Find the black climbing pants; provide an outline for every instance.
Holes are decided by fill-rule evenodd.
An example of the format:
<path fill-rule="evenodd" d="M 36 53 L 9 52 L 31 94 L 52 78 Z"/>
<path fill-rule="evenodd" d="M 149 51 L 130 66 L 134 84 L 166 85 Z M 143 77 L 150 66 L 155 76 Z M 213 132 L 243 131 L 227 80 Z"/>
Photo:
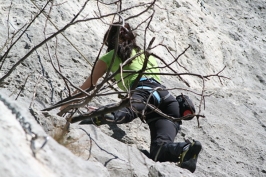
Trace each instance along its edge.
<path fill-rule="evenodd" d="M 115 122 L 118 124 L 130 122 L 134 119 L 142 116 L 143 111 L 145 111 L 145 120 L 148 124 L 150 129 L 151 142 L 150 151 L 150 157 L 154 160 L 163 162 L 164 161 L 178 162 L 178 158 L 183 148 L 187 143 L 184 142 L 180 143 L 175 143 L 174 141 L 175 137 L 179 131 L 181 122 L 173 122 L 163 117 L 154 111 L 150 108 L 146 107 L 146 103 L 153 105 L 161 110 L 165 114 L 176 118 L 180 117 L 179 109 L 179 105 L 174 96 L 173 96 L 166 90 L 164 86 L 152 79 L 147 79 L 149 80 L 140 81 L 137 87 L 133 93 L 131 97 L 131 106 L 123 108 L 117 111 L 113 112 L 115 118 Z M 144 89 L 142 88 L 162 88 L 156 90 L 160 98 L 153 96 L 156 94 L 151 95 L 151 90 Z"/>
<path fill-rule="evenodd" d="M 179 161 L 179 157 L 182 152 L 184 146 L 188 145 L 187 144 L 186 142 L 174 142 L 174 139 L 180 127 L 181 126 L 177 123 L 174 124 L 172 121 L 165 119 L 159 119 L 150 123 L 149 125 L 151 137 L 150 154 L 150 156 L 153 160 L 162 162 L 169 161 L 173 162 L 177 162 Z"/>

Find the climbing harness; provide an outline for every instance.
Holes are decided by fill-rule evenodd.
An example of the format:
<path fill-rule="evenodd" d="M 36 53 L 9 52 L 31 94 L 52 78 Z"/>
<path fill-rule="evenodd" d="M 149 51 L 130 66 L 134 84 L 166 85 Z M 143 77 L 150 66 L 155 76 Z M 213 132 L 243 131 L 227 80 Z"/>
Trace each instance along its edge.
<path fill-rule="evenodd" d="M 158 92 L 152 88 L 147 86 L 140 86 L 136 88 L 137 90 L 140 89 L 148 90 L 149 92 L 153 94 L 154 98 L 155 97 L 159 104 L 160 104 L 161 100 L 161 98 Z"/>
<path fill-rule="evenodd" d="M 136 89 L 136 90 L 141 89 L 148 90 L 151 94 L 152 92 L 153 97 L 157 100 L 158 105 L 161 103 L 162 99 L 158 92 L 158 91 L 151 87 L 143 85 L 144 86 L 138 86 Z M 156 82 L 158 83 L 155 79 L 151 78 L 147 78 L 143 77 L 142 79 L 141 77 L 139 81 L 142 82 L 140 81 L 145 81 L 147 80 L 151 82 Z M 167 98 L 162 98 L 165 99 Z"/>
<path fill-rule="evenodd" d="M 30 123 L 25 121 L 25 119 L 21 114 L 20 112 L 15 109 L 16 108 L 10 105 L 12 104 L 8 103 L 0 94 L 0 101 L 2 101 L 7 108 L 13 112 L 11 113 L 15 115 L 17 120 L 20 124 L 27 136 L 28 134 L 30 138 L 30 147 L 33 153 L 34 158 L 36 154 L 36 153 L 43 148 L 46 144 L 48 140 L 48 136 L 39 136 L 35 133 L 33 132 L 31 128 L 31 124 Z M 42 138 L 44 139 L 44 141 L 39 148 L 36 148 L 36 144 L 35 144 L 37 139 L 39 139 Z"/>

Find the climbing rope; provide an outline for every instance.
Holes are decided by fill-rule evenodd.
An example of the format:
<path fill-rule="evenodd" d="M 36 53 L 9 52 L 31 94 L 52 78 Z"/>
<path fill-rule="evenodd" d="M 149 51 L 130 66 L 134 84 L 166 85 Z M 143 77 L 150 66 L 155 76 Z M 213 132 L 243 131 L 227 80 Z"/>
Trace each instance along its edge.
<path fill-rule="evenodd" d="M 19 111 L 18 111 L 0 95 L 0 101 L 2 101 L 7 108 L 13 112 L 11 113 L 15 115 L 17 120 L 20 124 L 27 136 L 28 135 L 30 138 L 30 147 L 33 153 L 34 158 L 36 154 L 36 153 L 43 148 L 46 144 L 48 140 L 48 136 L 38 136 L 37 134 L 33 132 L 31 128 L 31 124 L 29 122 L 25 121 L 25 118 L 23 117 Z M 36 140 L 41 138 L 45 140 L 44 141 L 38 149 L 36 146 Z"/>

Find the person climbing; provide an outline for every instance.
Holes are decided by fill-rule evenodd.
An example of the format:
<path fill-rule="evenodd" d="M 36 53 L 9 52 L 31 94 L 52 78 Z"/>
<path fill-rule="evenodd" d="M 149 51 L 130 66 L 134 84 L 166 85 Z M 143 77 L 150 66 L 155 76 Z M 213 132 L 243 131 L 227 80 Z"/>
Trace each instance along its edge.
<path fill-rule="evenodd" d="M 156 60 L 151 54 L 148 58 L 147 66 L 145 72 L 151 73 L 148 75 L 143 75 L 138 82 L 136 89 L 131 91 L 131 106 L 122 108 L 120 110 L 112 112 L 102 116 L 92 117 L 81 121 L 80 124 L 91 124 L 100 125 L 113 123 L 117 124 L 121 124 L 130 122 L 136 118 L 142 116 L 143 110 L 145 113 L 145 122 L 149 125 L 151 141 L 150 148 L 150 158 L 155 161 L 166 162 L 164 161 L 179 162 L 179 167 L 187 169 L 193 173 L 195 170 L 198 156 L 202 148 L 201 143 L 197 141 L 174 142 L 174 139 L 180 129 L 181 121 L 174 122 L 162 116 L 151 109 L 146 107 L 146 102 L 156 107 L 166 115 L 178 118 L 196 112 L 192 102 L 187 96 L 183 95 L 175 97 L 166 90 L 166 87 L 160 84 L 160 75 L 152 74 L 153 73 L 160 73 Z M 119 68 L 121 63 L 125 62 L 130 57 L 135 57 L 132 61 L 123 68 L 123 71 L 138 71 L 142 69 L 145 57 L 145 54 L 137 55 L 142 50 L 136 43 L 136 38 L 132 31 L 129 23 L 125 23 L 123 27 L 121 23 L 113 23 L 110 27 L 106 33 L 105 33 L 103 41 L 107 46 L 107 53 L 100 58 L 96 63 L 93 73 L 87 78 L 80 88 L 84 90 L 96 85 L 98 79 L 102 77 L 110 67 L 111 72 L 116 72 Z M 132 85 L 139 74 L 131 74 L 123 72 L 114 76 L 114 78 L 117 82 L 118 87 L 124 91 L 131 90 Z M 62 105 L 61 110 L 66 107 Z M 117 50 L 115 49 L 117 45 Z"/>

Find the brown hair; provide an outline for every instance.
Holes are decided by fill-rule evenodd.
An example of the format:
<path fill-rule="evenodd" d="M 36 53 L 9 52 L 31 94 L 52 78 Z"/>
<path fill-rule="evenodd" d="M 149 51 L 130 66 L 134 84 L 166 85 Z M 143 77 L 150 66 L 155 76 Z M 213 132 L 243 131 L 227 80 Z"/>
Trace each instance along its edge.
<path fill-rule="evenodd" d="M 108 48 L 107 47 L 107 52 L 111 51 L 111 50 L 115 49 L 117 38 L 118 37 L 119 37 L 118 42 L 118 49 L 117 54 L 121 59 L 123 62 L 129 58 L 130 58 L 132 51 L 134 48 L 137 52 L 141 49 L 140 48 L 136 43 L 136 38 L 131 29 L 130 25 L 127 23 L 125 23 L 123 27 L 121 23 L 119 23 L 117 22 L 110 26 L 110 27 L 104 36 L 104 41 Z"/>

